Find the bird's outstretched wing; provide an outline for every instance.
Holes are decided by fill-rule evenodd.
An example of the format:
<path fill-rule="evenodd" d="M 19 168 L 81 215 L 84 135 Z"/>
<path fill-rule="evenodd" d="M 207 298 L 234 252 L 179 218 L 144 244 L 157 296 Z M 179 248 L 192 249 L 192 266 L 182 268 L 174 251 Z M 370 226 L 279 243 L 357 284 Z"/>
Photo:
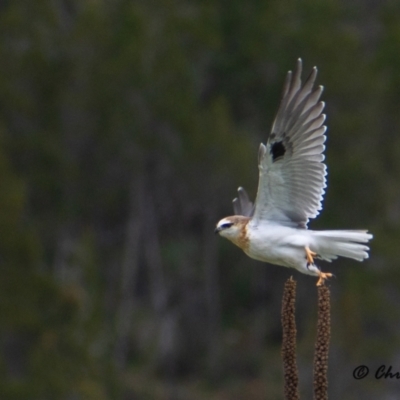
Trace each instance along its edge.
<path fill-rule="evenodd" d="M 259 182 L 254 215 L 251 223 L 257 225 L 261 220 L 265 220 L 291 226 L 306 227 L 308 220 L 317 216 L 322 207 L 321 203 L 326 185 L 326 165 L 321 162 L 325 159 L 323 154 L 326 128 L 323 124 L 326 116 L 322 113 L 325 103 L 319 100 L 323 90 L 322 86 L 313 88 L 317 73 L 315 66 L 303 86 L 301 80 L 302 62 L 299 58 L 294 74 L 289 70 L 285 81 L 282 99 L 266 145 L 261 144 L 259 151 Z"/>
<path fill-rule="evenodd" d="M 254 213 L 254 206 L 252 202 L 251 202 L 247 193 L 244 189 L 243 187 L 239 187 L 238 190 L 238 197 L 233 200 L 233 206 L 235 215 L 240 215 L 248 217 L 252 217 Z"/>

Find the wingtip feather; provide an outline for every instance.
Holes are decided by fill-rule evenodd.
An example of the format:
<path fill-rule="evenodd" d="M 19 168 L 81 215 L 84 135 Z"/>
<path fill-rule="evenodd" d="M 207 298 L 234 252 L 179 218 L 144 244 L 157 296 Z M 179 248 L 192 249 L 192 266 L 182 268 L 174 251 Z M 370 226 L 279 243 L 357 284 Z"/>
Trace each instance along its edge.
<path fill-rule="evenodd" d="M 258 157 L 259 165 L 260 165 L 263 158 L 266 152 L 266 146 L 262 143 L 261 142 L 259 149 Z"/>

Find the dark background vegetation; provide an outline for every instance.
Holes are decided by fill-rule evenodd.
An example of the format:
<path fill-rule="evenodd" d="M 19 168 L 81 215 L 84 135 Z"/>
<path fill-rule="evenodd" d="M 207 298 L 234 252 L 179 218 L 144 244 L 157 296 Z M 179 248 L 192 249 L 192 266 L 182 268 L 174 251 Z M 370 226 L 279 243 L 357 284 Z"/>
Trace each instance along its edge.
<path fill-rule="evenodd" d="M 282 381 L 280 309 L 284 281 L 293 274 L 297 281 L 298 358 L 302 398 L 312 398 L 312 364 L 317 313 L 315 280 L 286 269 L 249 260 L 238 248 L 213 234 L 214 223 L 232 212 L 231 202 L 239 185 L 244 185 L 254 199 L 257 182 L 257 153 L 259 142 L 265 141 L 277 107 L 285 74 L 302 56 L 306 72 L 317 64 L 328 116 L 327 162 L 329 171 L 323 214 L 310 228 L 369 228 L 374 234 L 370 259 L 362 264 L 344 259 L 323 267 L 337 276 L 329 282 L 332 293 L 332 337 L 329 368 L 330 396 L 334 399 L 392 399 L 399 395 L 399 380 L 374 380 L 372 373 L 383 363 L 400 372 L 399 311 L 400 293 L 400 3 L 392 1 L 175 0 L 1 0 L 0 11 L 0 398 L 16 400 L 196 399 L 282 399 Z M 352 370 L 361 363 L 370 366 L 371 375 L 359 381 L 353 379 Z"/>

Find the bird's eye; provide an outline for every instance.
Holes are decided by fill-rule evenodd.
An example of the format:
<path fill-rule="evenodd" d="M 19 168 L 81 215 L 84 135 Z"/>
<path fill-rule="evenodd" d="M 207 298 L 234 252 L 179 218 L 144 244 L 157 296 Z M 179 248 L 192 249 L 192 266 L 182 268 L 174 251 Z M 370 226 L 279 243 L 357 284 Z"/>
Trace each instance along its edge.
<path fill-rule="evenodd" d="M 226 229 L 234 225 L 232 224 L 234 223 L 225 223 L 221 225 L 222 230 L 223 229 Z"/>

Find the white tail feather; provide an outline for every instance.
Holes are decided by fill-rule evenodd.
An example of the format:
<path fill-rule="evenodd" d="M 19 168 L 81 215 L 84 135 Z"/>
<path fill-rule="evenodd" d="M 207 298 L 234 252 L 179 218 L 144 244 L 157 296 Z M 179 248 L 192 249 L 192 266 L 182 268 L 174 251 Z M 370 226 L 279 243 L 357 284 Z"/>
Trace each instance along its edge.
<path fill-rule="evenodd" d="M 366 231 L 360 230 L 345 230 L 347 231 L 338 230 L 336 231 L 313 231 L 313 237 L 315 241 L 315 250 L 322 259 L 329 261 L 335 259 L 339 256 L 345 257 L 361 261 L 369 257 L 368 253 L 369 247 L 360 243 L 367 243 L 373 236 Z"/>

